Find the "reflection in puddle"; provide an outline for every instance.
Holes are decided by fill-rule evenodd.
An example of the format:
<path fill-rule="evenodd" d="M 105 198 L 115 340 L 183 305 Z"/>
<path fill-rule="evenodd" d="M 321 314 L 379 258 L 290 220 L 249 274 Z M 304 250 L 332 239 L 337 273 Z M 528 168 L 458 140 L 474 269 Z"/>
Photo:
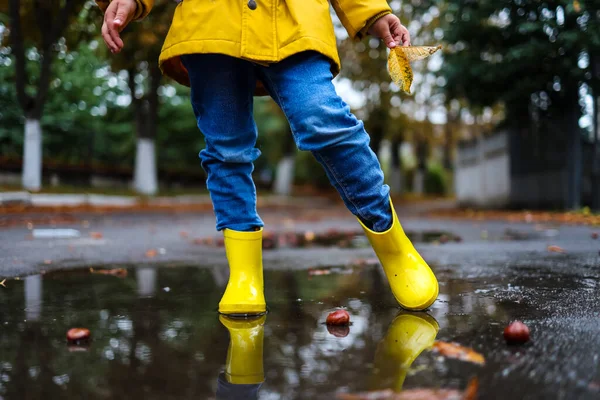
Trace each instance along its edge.
<path fill-rule="evenodd" d="M 341 231 L 334 229 L 319 233 L 315 233 L 311 231 L 307 231 L 302 233 L 290 232 L 265 232 L 263 236 L 263 247 L 266 251 L 278 248 L 302 248 L 319 247 L 358 248 L 362 248 L 370 246 L 366 237 L 362 231 Z M 406 233 L 413 243 L 434 243 L 461 242 L 462 238 L 449 232 L 432 230 L 430 231 L 406 231 Z M 222 237 L 208 237 L 200 239 L 194 239 L 194 243 L 207 246 L 220 247 L 224 247 L 224 242 Z"/>
<path fill-rule="evenodd" d="M 234 320 L 217 316 L 216 307 L 227 282 L 227 272 L 220 268 L 172 267 L 128 269 L 126 275 L 92 274 L 87 270 L 52 272 L 11 282 L 9 287 L 0 291 L 2 338 L 0 342 L 0 397 L 8 399 L 36 398 L 143 399 L 229 399 L 333 399 L 339 394 L 391 389 L 397 391 L 418 387 L 441 387 L 464 388 L 473 374 L 487 373 L 490 377 L 499 370 L 493 356 L 485 367 L 445 361 L 428 349 L 435 340 L 455 340 L 478 349 L 493 347 L 498 338 L 492 324 L 506 319 L 508 304 L 497 303 L 490 295 L 473 293 L 479 284 L 464 280 L 442 279 L 440 301 L 435 303 L 430 313 L 403 313 L 397 308 L 380 268 L 367 264 L 322 275 L 312 275 L 307 271 L 265 271 L 266 294 L 270 311 L 267 316 L 254 320 Z M 323 323 L 328 313 L 343 306 L 351 315 L 352 325 L 344 332 L 329 331 Z M 88 346 L 68 346 L 65 337 L 67 330 L 74 327 L 90 328 L 92 339 Z"/>

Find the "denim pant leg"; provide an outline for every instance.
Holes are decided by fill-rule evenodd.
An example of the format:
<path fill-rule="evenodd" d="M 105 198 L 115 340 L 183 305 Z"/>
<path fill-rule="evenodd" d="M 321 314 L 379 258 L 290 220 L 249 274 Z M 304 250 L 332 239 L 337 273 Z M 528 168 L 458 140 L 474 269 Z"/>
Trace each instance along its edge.
<path fill-rule="evenodd" d="M 217 231 L 226 228 L 239 231 L 250 231 L 257 227 L 262 227 L 263 223 L 256 211 L 256 189 L 252 179 L 253 163 L 260 155 L 260 151 L 256 148 L 257 130 L 252 114 L 253 102 L 253 93 L 256 83 L 254 66 L 249 62 L 227 56 L 215 54 L 194 54 L 181 57 L 189 74 L 191 85 L 191 101 L 198 125 L 205 138 L 206 148 L 200 152 L 201 164 L 207 174 L 207 186 L 212 200 L 217 223 Z"/>
<path fill-rule="evenodd" d="M 384 184 L 384 177 L 378 159 L 369 146 L 370 138 L 364 129 L 364 125 L 351 113 L 349 108 L 337 94 L 332 81 L 331 62 L 325 57 L 315 52 L 303 52 L 265 68 L 260 68 L 258 74 L 274 99 L 280 105 L 288 120 L 299 150 L 311 151 L 325 169 L 329 179 L 339 192 L 349 210 L 374 231 L 384 231 L 390 227 L 392 222 L 389 199 L 389 187 Z"/>

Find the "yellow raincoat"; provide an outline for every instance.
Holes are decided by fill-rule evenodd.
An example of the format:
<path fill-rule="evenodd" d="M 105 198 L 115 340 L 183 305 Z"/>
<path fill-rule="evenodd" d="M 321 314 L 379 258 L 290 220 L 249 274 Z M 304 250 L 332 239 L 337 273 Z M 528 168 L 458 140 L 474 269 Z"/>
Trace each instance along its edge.
<path fill-rule="evenodd" d="M 335 75 L 339 72 L 340 65 L 333 25 L 330 15 L 330 2 L 326 0 L 254 0 L 256 7 L 252 7 L 251 0 L 184 0 L 177 5 L 170 29 L 163 46 L 159 61 L 163 73 L 182 84 L 190 86 L 187 72 L 180 60 L 180 55 L 198 53 L 219 53 L 263 64 L 277 62 L 302 51 L 313 50 L 323 54 L 332 60 L 332 69 Z M 359 39 L 365 35 L 370 25 L 380 17 L 392 12 L 386 0 L 331 0 L 331 4 L 350 36 Z M 135 19 L 141 19 L 149 13 L 155 0 L 135 0 L 138 6 Z M 101 9 L 105 10 L 111 0 L 96 0 Z"/>

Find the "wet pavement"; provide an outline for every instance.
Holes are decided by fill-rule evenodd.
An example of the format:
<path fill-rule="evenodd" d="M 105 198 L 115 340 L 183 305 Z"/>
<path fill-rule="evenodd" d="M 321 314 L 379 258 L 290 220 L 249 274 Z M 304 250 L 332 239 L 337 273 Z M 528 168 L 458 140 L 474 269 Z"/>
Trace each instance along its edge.
<path fill-rule="evenodd" d="M 404 218 L 406 228 L 414 233 L 418 247 L 440 279 L 440 297 L 427 313 L 406 313 L 398 309 L 379 266 L 373 263 L 373 251 L 360 245 L 343 248 L 339 246 L 265 250 L 265 282 L 269 313 L 263 320 L 235 321 L 219 318 L 215 310 L 228 278 L 222 247 L 198 244 L 194 240 L 214 236 L 211 216 L 168 215 L 145 218 L 134 216 L 82 219 L 59 227 L 80 230 L 81 237 L 66 239 L 31 239 L 28 226 L 0 230 L 0 277 L 7 277 L 6 287 L 0 287 L 0 399 L 76 398 L 122 399 L 336 399 L 350 393 L 388 390 L 405 394 L 416 388 L 464 389 L 477 377 L 479 399 L 600 399 L 600 242 L 591 238 L 592 228 L 491 222 L 451 222 Z M 295 220 L 290 216 L 265 215 L 274 232 L 299 232 L 356 231 L 356 222 L 350 218 Z M 485 365 L 453 359 L 430 349 L 434 341 L 455 342 L 484 355 Z M 531 328 L 531 342 L 522 346 L 507 346 L 501 333 L 511 320 L 521 320 Z M 330 329 L 324 323 L 328 313 L 341 307 L 349 311 L 352 323 L 348 328 Z M 69 346 L 64 335 L 72 327 L 90 328 L 91 342 Z M 439 241 L 442 235 L 426 236 L 434 230 L 461 241 Z M 96 273 L 102 268 L 124 268 L 113 275 Z M 549 252 L 547 246 L 559 246 L 565 253 Z M 148 248 L 157 250 L 149 257 Z"/>
<path fill-rule="evenodd" d="M 440 298 L 428 313 L 406 313 L 399 310 L 378 267 L 366 266 L 339 269 L 328 275 L 313 276 L 306 271 L 266 271 L 265 279 L 270 313 L 259 322 L 220 321 L 215 309 L 227 279 L 219 269 L 175 266 L 130 268 L 117 276 L 93 274 L 86 270 L 62 271 L 24 277 L 0 291 L 2 338 L 0 342 L 0 396 L 5 399 L 52 398 L 210 399 L 232 390 L 236 399 L 251 399 L 257 389 L 259 399 L 332 399 L 344 393 L 390 389 L 397 391 L 424 388 L 464 389 L 473 377 L 478 377 L 480 399 L 592 399 L 600 397 L 600 357 L 598 267 L 590 267 L 584 276 L 573 270 L 548 274 L 543 259 L 526 266 L 517 266 L 507 273 L 455 271 L 455 266 L 435 266 L 441 283 Z M 428 349 L 435 339 L 469 346 L 485 357 L 485 366 L 447 358 Z M 522 319 L 531 329 L 532 342 L 523 346 L 507 346 L 501 336 L 505 325 L 511 319 Z M 345 306 L 353 321 L 348 330 L 329 331 L 323 323 L 329 311 Z M 65 338 L 68 328 L 85 327 L 92 331 L 91 342 L 69 347 Z"/>

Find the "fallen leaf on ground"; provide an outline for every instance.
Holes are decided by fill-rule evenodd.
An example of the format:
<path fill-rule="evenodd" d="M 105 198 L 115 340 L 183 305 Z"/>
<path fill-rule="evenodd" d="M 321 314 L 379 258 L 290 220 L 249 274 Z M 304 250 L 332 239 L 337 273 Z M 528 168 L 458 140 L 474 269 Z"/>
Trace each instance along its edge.
<path fill-rule="evenodd" d="M 101 239 L 103 238 L 103 234 L 100 232 L 90 232 L 90 237 L 94 239 Z"/>
<path fill-rule="evenodd" d="M 565 253 L 566 251 L 562 248 L 558 246 L 552 245 L 551 245 L 547 247 L 547 250 L 551 252 L 561 253 Z"/>
<path fill-rule="evenodd" d="M 483 355 L 470 348 L 462 346 L 458 344 L 439 341 L 436 341 L 433 346 L 433 349 L 442 355 L 449 358 L 453 358 L 482 365 L 486 363 Z"/>
<path fill-rule="evenodd" d="M 90 338 L 90 330 L 86 328 L 73 328 L 68 331 L 66 335 L 68 341 L 73 342 L 81 341 L 86 340 Z"/>
<path fill-rule="evenodd" d="M 309 269 L 308 272 L 309 276 L 316 276 L 325 275 L 329 275 L 331 274 L 331 270 L 329 269 Z"/>
<path fill-rule="evenodd" d="M 427 389 L 419 388 L 406 390 L 396 393 L 390 389 L 352 394 L 350 393 L 343 393 L 336 395 L 339 400 L 475 400 L 477 395 L 478 387 L 478 380 L 474 377 L 464 391 L 453 389 Z"/>
<path fill-rule="evenodd" d="M 350 263 L 351 265 L 362 266 L 375 266 L 379 264 L 379 260 L 376 258 L 369 258 L 365 259 L 357 259 L 353 261 Z"/>
<path fill-rule="evenodd" d="M 183 238 L 187 238 L 189 236 L 188 232 L 182 231 L 181 230 L 180 235 Z"/>
<path fill-rule="evenodd" d="M 47 265 L 52 264 L 52 260 L 44 260 L 44 261 L 43 263 Z"/>
<path fill-rule="evenodd" d="M 150 249 L 145 253 L 146 257 L 151 258 L 155 257 L 158 253 L 157 250 L 153 249 Z"/>
<path fill-rule="evenodd" d="M 123 278 L 127 276 L 127 270 L 122 268 L 112 269 L 96 269 L 90 268 L 90 272 L 93 274 L 108 275 L 114 276 L 121 277 Z"/>

